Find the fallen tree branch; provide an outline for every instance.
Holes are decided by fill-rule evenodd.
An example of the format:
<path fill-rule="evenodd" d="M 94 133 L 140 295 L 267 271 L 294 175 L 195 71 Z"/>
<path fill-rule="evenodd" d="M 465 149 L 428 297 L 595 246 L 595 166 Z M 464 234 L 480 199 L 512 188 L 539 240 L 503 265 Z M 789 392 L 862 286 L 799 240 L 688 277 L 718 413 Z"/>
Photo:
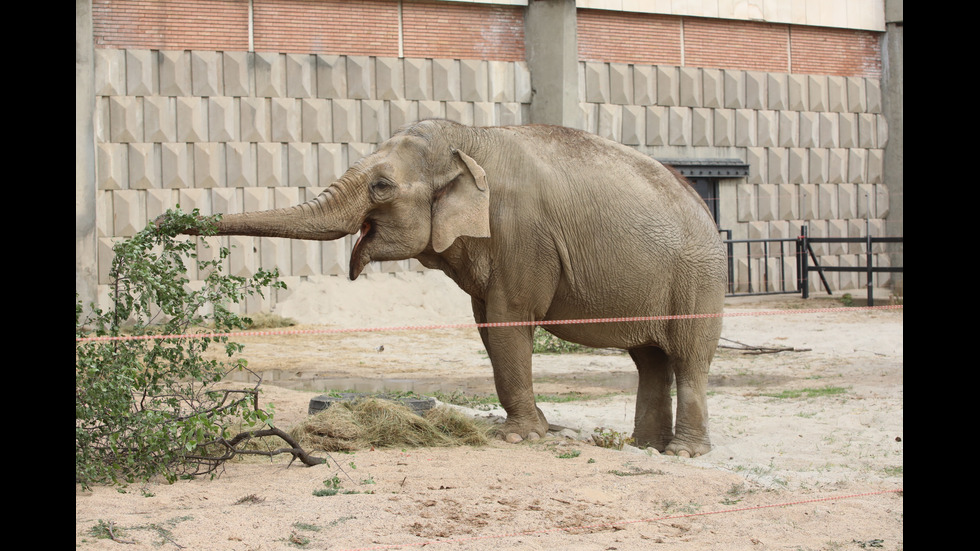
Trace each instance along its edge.
<path fill-rule="evenodd" d="M 752 355 L 769 354 L 783 352 L 804 352 L 812 350 L 808 348 L 780 347 L 768 347 L 748 345 L 731 339 L 721 338 L 722 340 L 736 344 L 736 346 L 719 345 L 719 348 L 729 349 L 742 351 L 743 354 Z"/>

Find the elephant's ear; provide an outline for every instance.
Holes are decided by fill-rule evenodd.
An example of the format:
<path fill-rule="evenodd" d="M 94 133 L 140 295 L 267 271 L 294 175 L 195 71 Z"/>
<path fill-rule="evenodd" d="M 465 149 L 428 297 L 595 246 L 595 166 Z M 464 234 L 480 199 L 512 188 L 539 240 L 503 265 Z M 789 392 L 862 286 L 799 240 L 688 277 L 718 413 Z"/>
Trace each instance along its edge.
<path fill-rule="evenodd" d="M 461 173 L 436 195 L 432 208 L 432 244 L 435 252 L 441 252 L 448 248 L 459 236 L 481 237 L 486 238 L 490 236 L 489 206 L 490 202 L 485 170 L 476 162 L 462 151 L 454 150 Z"/>

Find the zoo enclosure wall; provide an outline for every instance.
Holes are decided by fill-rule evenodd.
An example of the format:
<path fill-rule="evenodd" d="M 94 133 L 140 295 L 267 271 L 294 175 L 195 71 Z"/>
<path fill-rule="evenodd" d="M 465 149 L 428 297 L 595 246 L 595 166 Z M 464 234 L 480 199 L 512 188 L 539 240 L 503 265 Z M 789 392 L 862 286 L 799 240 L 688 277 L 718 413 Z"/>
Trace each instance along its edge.
<path fill-rule="evenodd" d="M 75 260 L 92 264 L 102 296 L 113 242 L 139 231 L 148 221 L 175 205 L 204 212 L 237 212 L 296 204 L 313 196 L 406 121 L 441 116 L 476 126 L 531 123 L 532 81 L 522 3 L 372 1 L 368 2 L 226 1 L 172 0 L 151 4 L 130 0 L 92 0 L 94 201 L 95 257 Z M 660 158 L 739 158 L 750 165 L 748 177 L 718 181 L 719 225 L 743 240 L 796 237 L 804 225 L 814 237 L 863 237 L 866 228 L 881 236 L 894 198 L 884 175 L 884 152 L 890 136 L 883 110 L 881 28 L 875 17 L 863 28 L 812 25 L 585 8 L 576 9 L 579 126 Z M 343 275 L 352 240 L 324 243 L 228 236 L 219 240 L 235 248 L 226 268 L 234 275 L 249 274 L 259 266 L 279 269 L 291 289 L 305 277 Z M 735 288 L 749 288 L 750 271 L 768 260 L 750 255 L 735 262 Z M 821 255 L 828 264 L 857 263 L 859 252 L 828 245 Z M 415 261 L 372 265 L 375 274 L 423 269 Z M 282 296 L 273 295 L 247 306 L 248 311 L 271 309 Z M 834 289 L 860 283 L 835 274 L 830 283 Z M 889 253 L 880 251 L 875 263 L 888 265 Z M 855 2 L 875 12 L 882 2 Z"/>

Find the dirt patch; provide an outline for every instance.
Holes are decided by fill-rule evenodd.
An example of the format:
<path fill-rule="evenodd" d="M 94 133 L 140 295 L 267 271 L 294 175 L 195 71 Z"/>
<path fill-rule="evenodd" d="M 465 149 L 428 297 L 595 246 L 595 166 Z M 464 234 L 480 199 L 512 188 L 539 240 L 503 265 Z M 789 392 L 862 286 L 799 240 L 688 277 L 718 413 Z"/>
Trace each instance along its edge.
<path fill-rule="evenodd" d="M 635 369 L 626 355 L 609 353 L 534 357 L 536 392 L 550 394 L 579 393 L 580 400 L 539 405 L 552 423 L 576 430 L 535 442 L 510 445 L 499 442 L 480 447 L 363 450 L 348 454 L 331 454 L 330 464 L 309 468 L 282 460 L 235 462 L 218 479 L 76 491 L 76 548 L 118 550 L 118 543 L 92 536 L 92 529 L 111 524 L 128 549 L 405 549 L 419 547 L 466 549 L 647 549 L 656 544 L 670 544 L 672 549 L 903 549 L 903 310 L 810 312 L 834 303 L 791 299 L 735 300 L 727 306 L 723 336 L 730 341 L 758 346 L 787 347 L 802 351 L 749 355 L 733 349 L 720 349 L 712 366 L 709 395 L 712 452 L 696 459 L 678 459 L 628 447 L 621 451 L 597 447 L 573 436 L 599 427 L 627 434 L 632 430 Z M 451 329 L 241 337 L 250 367 L 264 373 L 263 403 L 275 403 L 277 424 L 286 429 L 306 418 L 309 400 L 329 387 L 423 391 L 435 387 L 479 393 L 493 388 L 489 362 L 474 329 Z M 427 311 L 381 325 L 468 323 L 464 309 L 448 313 Z M 331 497 L 317 491 L 332 485 L 342 490 Z M 494 416 L 500 411 L 472 411 L 473 415 Z"/>

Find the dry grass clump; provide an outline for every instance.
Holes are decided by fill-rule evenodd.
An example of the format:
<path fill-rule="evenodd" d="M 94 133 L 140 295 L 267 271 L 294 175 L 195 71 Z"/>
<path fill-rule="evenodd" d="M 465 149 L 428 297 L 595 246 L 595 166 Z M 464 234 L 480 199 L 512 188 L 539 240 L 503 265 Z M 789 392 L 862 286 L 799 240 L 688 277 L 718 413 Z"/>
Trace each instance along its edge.
<path fill-rule="evenodd" d="M 376 399 L 366 399 L 354 402 L 336 404 L 308 418 L 290 431 L 304 449 L 311 451 L 351 451 L 373 447 L 430 447 L 487 444 L 492 427 L 487 423 L 468 417 L 448 407 L 437 407 L 430 410 L 422 418 L 406 406 L 392 401 Z"/>

